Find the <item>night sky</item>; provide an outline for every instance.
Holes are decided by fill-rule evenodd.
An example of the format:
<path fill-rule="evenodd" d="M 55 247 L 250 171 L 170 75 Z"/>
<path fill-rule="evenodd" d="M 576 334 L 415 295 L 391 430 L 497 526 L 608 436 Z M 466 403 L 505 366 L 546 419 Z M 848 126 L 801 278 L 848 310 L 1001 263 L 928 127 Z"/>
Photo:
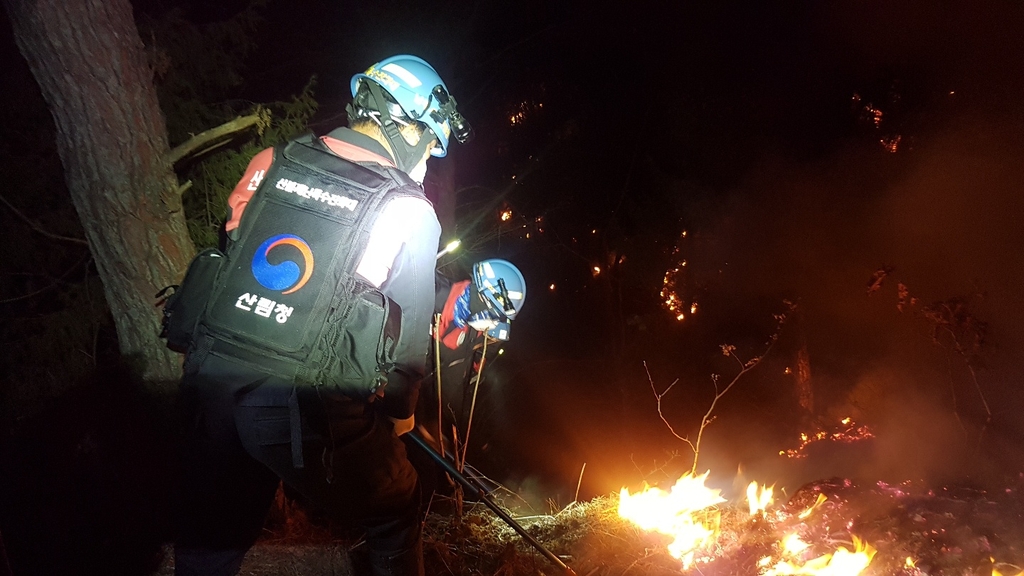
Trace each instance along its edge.
<path fill-rule="evenodd" d="M 415 53 L 435 65 L 476 130 L 476 140 L 450 153 L 460 191 L 457 232 L 471 247 L 447 268 L 454 271 L 484 257 L 506 257 L 524 269 L 529 298 L 504 356 L 491 367 L 476 455 L 480 467 L 510 484 L 571 499 L 580 467 L 587 462 L 582 496 L 608 492 L 648 474 L 675 449 L 689 463 L 688 450 L 660 422 L 643 361 L 659 390 L 681 379 L 665 401 L 665 417 L 691 434 L 713 395 L 712 372 L 727 382 L 736 369 L 718 348 L 732 343 L 743 360 L 761 354 L 787 301 L 797 304 L 768 357 L 721 402 L 701 459 L 715 482 L 728 487 L 739 463 L 759 479 L 793 484 L 823 475 L 852 474 L 899 479 L 999 475 L 1024 463 L 1024 258 L 1024 130 L 1024 3 L 1007 1 L 829 2 L 628 2 L 612 7 L 593 2 L 338 2 L 268 1 L 252 55 L 232 99 L 255 102 L 287 99 L 315 75 L 320 109 L 312 128 L 322 134 L 343 122 L 350 75 L 391 53 Z M 801 342 L 806 342 L 821 420 L 853 415 L 877 429 L 874 444 L 794 464 L 776 456 L 810 420 L 798 414 L 790 368 Z M 950 403 L 955 389 L 960 415 L 974 435 L 986 414 L 960 354 L 934 342 L 923 306 L 958 296 L 969 297 L 972 313 L 989 325 L 977 379 L 993 415 L 983 443 L 983 465 L 956 447 L 963 435 Z M 4 22 L 2 37 L 0 152 L 8 153 L 30 134 L 17 110 L 38 110 L 37 95 Z M 198 24 L 230 17 L 242 4 L 139 0 L 136 11 L 156 15 L 176 6 Z M 688 262 L 680 296 L 698 303 L 697 312 L 679 323 L 662 305 L 662 279 L 684 258 Z M 866 282 L 885 265 L 893 269 L 882 288 L 868 297 Z M 915 309 L 897 310 L 897 281 L 920 301 Z M 8 187 L 2 194 L 13 203 L 26 202 Z M 512 221 L 501 224 L 500 211 L 512 210 Z"/>

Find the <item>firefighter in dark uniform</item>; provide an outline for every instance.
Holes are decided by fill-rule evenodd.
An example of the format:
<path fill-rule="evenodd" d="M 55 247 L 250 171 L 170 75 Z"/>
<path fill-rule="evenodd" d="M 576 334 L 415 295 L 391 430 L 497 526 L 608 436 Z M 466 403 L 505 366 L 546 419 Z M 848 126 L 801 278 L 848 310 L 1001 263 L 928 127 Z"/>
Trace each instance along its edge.
<path fill-rule="evenodd" d="M 176 575 L 234 575 L 259 534 L 280 480 L 335 519 L 365 528 L 372 575 L 423 575 L 417 478 L 399 436 L 411 428 L 428 346 L 434 294 L 434 266 L 441 226 L 421 189 L 428 156 L 444 156 L 451 140 L 466 141 L 472 133 L 435 69 L 415 56 L 389 57 L 353 78 L 348 128 L 339 128 L 320 138 L 306 137 L 256 155 L 230 197 L 223 263 L 186 354 L 181 396 L 185 415 L 182 519 L 175 545 Z"/>
<path fill-rule="evenodd" d="M 427 399 L 419 412 L 420 432 L 436 445 L 438 433 L 448 437 L 453 425 L 464 431 L 468 422 L 475 380 L 482 368 L 495 359 L 501 349 L 501 344 L 510 340 L 513 321 L 521 310 L 526 298 L 526 282 L 520 270 L 508 260 L 490 259 L 474 264 L 469 279 L 453 281 L 438 273 L 436 281 L 435 312 L 438 316 L 436 340 L 432 345 L 430 370 L 440 370 L 442 427 L 438 428 L 437 383 L 425 393 Z M 486 361 L 483 356 L 485 338 L 488 344 Z"/>

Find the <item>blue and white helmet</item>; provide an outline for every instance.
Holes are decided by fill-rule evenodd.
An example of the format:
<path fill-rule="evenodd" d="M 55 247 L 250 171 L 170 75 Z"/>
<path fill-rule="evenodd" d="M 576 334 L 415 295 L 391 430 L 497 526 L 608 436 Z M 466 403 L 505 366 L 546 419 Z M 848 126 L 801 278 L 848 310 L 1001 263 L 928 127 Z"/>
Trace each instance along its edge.
<path fill-rule="evenodd" d="M 516 266 L 506 260 L 498 259 L 488 259 L 473 265 L 473 281 L 476 288 L 483 298 L 489 309 L 503 319 L 510 321 L 514 319 L 521 309 L 525 301 L 526 295 L 526 283 L 522 274 Z"/>
<path fill-rule="evenodd" d="M 455 99 L 449 93 L 446 85 L 432 66 L 420 58 L 410 55 L 397 55 L 385 59 L 371 66 L 363 73 L 354 75 L 350 82 L 353 97 L 359 97 L 361 83 L 372 82 L 380 86 L 395 101 L 388 104 L 388 112 L 394 118 L 406 118 L 425 124 L 436 138 L 437 144 L 431 151 L 432 156 L 441 157 L 446 155 L 450 137 L 454 135 L 457 141 L 465 142 L 472 136 L 472 129 L 462 116 L 457 112 Z M 359 115 L 364 115 L 363 111 L 359 109 Z"/>

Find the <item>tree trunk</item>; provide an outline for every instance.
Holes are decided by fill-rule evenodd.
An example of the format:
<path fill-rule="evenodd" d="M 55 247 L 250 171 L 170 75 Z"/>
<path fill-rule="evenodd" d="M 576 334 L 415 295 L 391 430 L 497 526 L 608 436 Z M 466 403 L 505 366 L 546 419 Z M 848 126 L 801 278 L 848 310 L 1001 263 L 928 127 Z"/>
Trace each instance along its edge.
<path fill-rule="evenodd" d="M 15 39 L 42 91 L 56 123 L 58 149 L 71 197 L 80 218 L 115 322 L 121 352 L 150 381 L 175 381 L 180 373 L 180 356 L 169 351 L 159 339 L 160 312 L 154 305 L 154 295 L 161 287 L 178 282 L 194 251 L 187 230 L 177 189 L 177 180 L 167 160 L 169 150 L 166 131 L 146 57 L 133 17 L 129 0 L 2 0 L 12 23 Z"/>
<path fill-rule="evenodd" d="M 799 404 L 809 413 L 814 413 L 814 400 L 809 353 L 806 342 L 802 341 L 797 353 L 796 385 Z"/>
<path fill-rule="evenodd" d="M 795 373 L 796 379 L 795 386 L 799 405 L 805 410 L 807 415 L 813 416 L 815 412 L 814 399 L 814 388 L 812 380 L 811 364 L 806 334 L 806 327 L 803 315 L 803 308 L 797 305 L 791 315 L 791 329 L 797 334 L 796 369 Z"/>

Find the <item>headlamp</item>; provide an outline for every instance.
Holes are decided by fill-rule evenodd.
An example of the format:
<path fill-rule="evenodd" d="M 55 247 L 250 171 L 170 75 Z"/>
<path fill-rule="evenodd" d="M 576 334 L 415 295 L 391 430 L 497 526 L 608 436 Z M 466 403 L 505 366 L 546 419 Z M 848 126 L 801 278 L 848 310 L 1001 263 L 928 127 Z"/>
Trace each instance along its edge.
<path fill-rule="evenodd" d="M 516 309 L 509 296 L 509 294 L 503 278 L 499 278 L 498 281 L 499 290 L 497 294 L 495 294 L 496 299 L 500 302 L 506 315 L 515 313 Z"/>
<path fill-rule="evenodd" d="M 440 123 L 447 123 L 455 139 L 460 143 L 465 143 L 472 139 L 474 133 L 472 128 L 462 115 L 457 111 L 457 103 L 454 97 L 449 94 L 443 85 L 437 84 L 432 91 L 432 95 L 439 105 L 439 109 L 431 112 L 431 117 L 436 121 Z"/>

